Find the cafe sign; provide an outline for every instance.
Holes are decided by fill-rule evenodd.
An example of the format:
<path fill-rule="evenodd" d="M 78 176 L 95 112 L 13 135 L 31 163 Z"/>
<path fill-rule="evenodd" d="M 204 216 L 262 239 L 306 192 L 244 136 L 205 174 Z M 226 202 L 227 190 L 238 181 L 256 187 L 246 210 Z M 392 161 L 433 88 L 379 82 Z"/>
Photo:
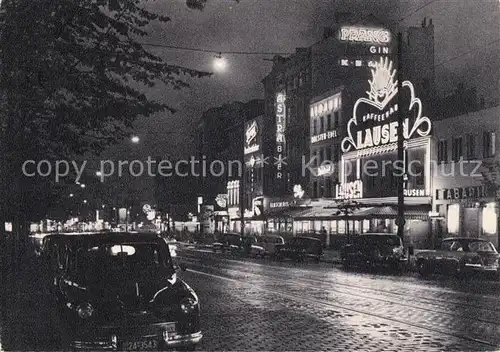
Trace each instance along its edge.
<path fill-rule="evenodd" d="M 359 199 L 363 197 L 363 184 L 362 180 L 357 180 L 355 181 L 336 185 L 336 199 Z"/>
<path fill-rule="evenodd" d="M 408 91 L 410 95 L 409 105 L 399 106 L 397 101 L 398 85 L 396 78 L 396 71 L 393 67 L 393 62 L 386 57 L 381 59 L 371 70 L 372 80 L 368 81 L 370 89 L 367 93 L 368 97 L 362 97 L 355 102 L 353 109 L 353 114 L 347 125 L 347 136 L 343 140 L 341 146 L 344 153 L 356 150 L 377 147 L 398 142 L 398 121 L 397 117 L 400 109 L 405 109 L 408 116 L 417 116 L 413 118 L 406 118 L 403 123 L 403 139 L 410 139 L 417 136 L 423 137 L 429 135 L 431 131 L 431 122 L 428 117 L 423 116 L 421 100 L 415 96 L 414 85 L 409 81 L 404 81 L 401 86 Z"/>

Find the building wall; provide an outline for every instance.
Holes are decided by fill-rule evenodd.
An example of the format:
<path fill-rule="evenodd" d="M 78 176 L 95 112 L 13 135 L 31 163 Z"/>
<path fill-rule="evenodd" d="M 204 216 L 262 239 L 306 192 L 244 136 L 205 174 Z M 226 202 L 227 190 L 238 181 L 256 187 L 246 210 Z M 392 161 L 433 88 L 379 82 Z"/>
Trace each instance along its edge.
<path fill-rule="evenodd" d="M 495 225 L 497 215 L 493 218 L 489 209 L 495 199 L 495 194 L 487 188 L 478 191 L 478 187 L 485 186 L 483 175 L 484 168 L 479 166 L 484 162 L 497 159 L 500 152 L 500 106 L 468 114 L 437 121 L 433 125 L 434 130 L 433 141 L 433 175 L 432 179 L 433 211 L 439 214 L 440 218 L 436 219 L 435 228 L 438 236 L 456 235 L 488 238 L 496 245 L 498 244 L 498 232 Z M 484 133 L 494 133 L 494 153 L 486 154 L 485 149 Z M 443 157 L 444 144 L 446 140 L 446 158 Z M 462 146 L 457 142 L 462 137 Z M 494 214 L 499 214 L 497 209 Z M 459 157 L 463 158 L 461 163 Z"/>

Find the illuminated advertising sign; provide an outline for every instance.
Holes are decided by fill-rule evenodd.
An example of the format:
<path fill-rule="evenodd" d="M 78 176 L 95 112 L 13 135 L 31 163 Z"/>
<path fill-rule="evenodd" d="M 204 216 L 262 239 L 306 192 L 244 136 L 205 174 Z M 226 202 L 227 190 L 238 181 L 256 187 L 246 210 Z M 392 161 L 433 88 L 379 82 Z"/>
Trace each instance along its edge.
<path fill-rule="evenodd" d="M 263 197 L 261 196 L 259 197 L 257 197 L 252 200 L 252 205 L 253 213 L 256 215 L 254 216 L 259 216 L 263 214 Z"/>
<path fill-rule="evenodd" d="M 336 185 L 336 199 L 359 199 L 363 197 L 363 184 L 362 180 L 357 180 L 355 181 Z"/>
<path fill-rule="evenodd" d="M 429 135 L 431 130 L 431 122 L 429 118 L 422 115 L 422 104 L 419 98 L 416 99 L 413 84 L 409 81 L 404 81 L 402 85 L 403 89 L 407 89 L 410 95 L 410 100 L 408 106 L 399 107 L 397 102 L 398 84 L 396 77 L 396 70 L 392 68 L 394 63 L 387 58 L 382 58 L 371 71 L 373 79 L 368 81 L 370 88 L 367 92 L 368 98 L 363 97 L 356 101 L 353 108 L 353 115 L 347 125 L 347 137 L 343 139 L 341 147 L 344 153 L 354 150 L 358 150 L 397 143 L 398 135 L 397 129 L 398 125 L 397 116 L 399 109 L 407 109 L 409 116 L 415 116 L 404 120 L 403 125 L 403 133 L 404 139 L 410 139 L 418 135 L 422 137 Z"/>
<path fill-rule="evenodd" d="M 217 205 L 221 208 L 225 208 L 227 207 L 228 199 L 228 194 L 218 194 L 216 198 L 215 199 Z"/>
<path fill-rule="evenodd" d="M 339 37 L 340 41 L 347 42 L 360 43 L 371 44 L 386 45 L 391 42 L 391 34 L 388 30 L 384 29 L 369 28 L 359 27 L 342 27 L 340 30 Z"/>
<path fill-rule="evenodd" d="M 295 198 L 301 199 L 304 195 L 304 193 L 305 193 L 300 184 L 296 185 L 294 185 L 293 191 L 294 195 L 294 199 Z"/>
<path fill-rule="evenodd" d="M 245 155 L 257 152 L 260 150 L 259 131 L 257 120 L 253 120 L 247 124 L 245 131 L 245 140 L 244 153 Z"/>
<path fill-rule="evenodd" d="M 333 131 L 328 131 L 311 137 L 311 144 L 312 144 L 330 139 L 337 137 L 337 131 L 335 130 L 331 130 Z"/>
<path fill-rule="evenodd" d="M 277 169 L 276 176 L 277 179 L 283 179 L 283 170 L 282 172 L 285 156 L 284 158 L 285 142 L 286 114 L 286 110 L 285 101 L 286 97 L 285 93 L 278 93 L 276 97 L 276 161 L 276 165 Z"/>

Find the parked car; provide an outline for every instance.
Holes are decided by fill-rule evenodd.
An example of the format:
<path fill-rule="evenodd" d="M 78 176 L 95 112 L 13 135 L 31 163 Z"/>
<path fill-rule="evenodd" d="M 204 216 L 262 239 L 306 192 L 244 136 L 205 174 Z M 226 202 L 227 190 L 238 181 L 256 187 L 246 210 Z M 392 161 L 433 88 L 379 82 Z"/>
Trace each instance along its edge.
<path fill-rule="evenodd" d="M 218 234 L 216 235 L 215 242 L 211 245 L 214 252 L 220 251 L 223 252 L 232 252 L 239 251 L 243 249 L 243 239 L 241 235 L 242 234 L 229 232 L 228 233 Z"/>
<path fill-rule="evenodd" d="M 276 252 L 276 257 L 278 260 L 282 260 L 285 258 L 289 258 L 295 261 L 300 262 L 304 261 L 308 258 L 311 258 L 318 262 L 323 254 L 323 244 L 321 240 L 310 237 L 300 236 L 292 238 L 288 243 L 282 244 L 278 244 L 275 246 Z"/>
<path fill-rule="evenodd" d="M 419 273 L 424 276 L 435 273 L 461 275 L 468 273 L 477 272 L 490 273 L 498 275 L 499 261 L 499 255 L 494 245 L 485 239 L 456 237 L 443 239 L 436 250 L 429 250 L 421 251 L 416 254 L 416 262 Z"/>
<path fill-rule="evenodd" d="M 66 326 L 65 336 L 69 337 L 66 343 L 74 349 L 150 350 L 173 347 L 193 349 L 201 340 L 199 300 L 195 292 L 177 276 L 177 269 L 172 260 L 167 242 L 156 234 L 146 233 L 96 233 L 81 235 L 58 235 L 50 240 L 50 247 L 56 255 L 50 257 L 51 272 L 54 276 L 51 280 L 58 310 Z"/>
<path fill-rule="evenodd" d="M 408 259 L 405 253 L 402 241 L 400 237 L 394 234 L 384 233 L 366 233 L 354 237 L 353 243 L 345 245 L 341 250 L 341 258 L 344 268 L 356 267 L 373 268 L 388 267 L 392 269 L 401 270 L 407 265 Z"/>
<path fill-rule="evenodd" d="M 276 250 L 285 244 L 284 238 L 282 236 L 273 234 L 266 234 L 258 238 L 257 245 L 261 247 L 263 250 L 263 255 L 268 255 L 272 256 L 276 255 L 276 254 L 278 250 Z"/>

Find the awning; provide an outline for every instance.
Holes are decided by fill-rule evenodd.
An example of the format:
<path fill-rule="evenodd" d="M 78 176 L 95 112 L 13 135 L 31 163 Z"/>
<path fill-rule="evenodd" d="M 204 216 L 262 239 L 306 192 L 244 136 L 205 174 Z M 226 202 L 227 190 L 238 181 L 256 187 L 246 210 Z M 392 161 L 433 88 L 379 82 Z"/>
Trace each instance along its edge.
<path fill-rule="evenodd" d="M 381 207 L 373 207 L 369 208 L 361 209 L 355 212 L 352 216 L 354 218 L 366 218 L 389 219 L 396 218 L 398 214 L 397 206 L 385 206 Z M 430 208 L 424 207 L 405 207 L 404 217 L 407 219 L 423 220 L 425 221 L 429 220 L 429 212 Z"/>
<path fill-rule="evenodd" d="M 298 214 L 311 207 L 294 207 L 290 208 L 279 208 L 267 210 L 265 213 L 258 216 L 249 217 L 245 217 L 244 221 L 263 221 L 268 219 L 279 218 L 295 218 Z M 241 221 L 240 217 L 239 218 L 231 219 L 233 221 Z"/>

